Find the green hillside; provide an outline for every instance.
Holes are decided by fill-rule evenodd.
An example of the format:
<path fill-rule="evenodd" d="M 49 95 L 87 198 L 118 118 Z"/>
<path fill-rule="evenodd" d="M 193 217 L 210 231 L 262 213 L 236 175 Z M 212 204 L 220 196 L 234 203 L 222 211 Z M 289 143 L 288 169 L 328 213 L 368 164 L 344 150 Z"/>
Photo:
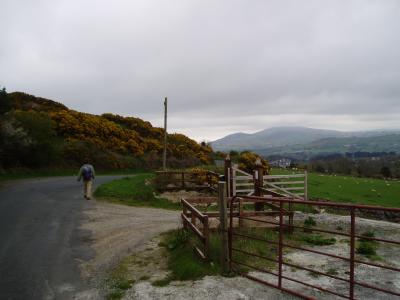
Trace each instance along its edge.
<path fill-rule="evenodd" d="M 101 169 L 154 168 L 160 167 L 163 148 L 163 129 L 155 127 L 149 122 L 133 117 L 126 117 L 110 114 L 96 115 L 70 110 L 64 105 L 55 101 L 17 92 L 8 94 L 2 89 L 0 105 L 0 170 L 21 169 L 33 169 L 50 167 L 69 168 L 77 166 L 88 160 Z M 170 133 L 168 137 L 167 155 L 170 167 L 185 167 L 212 162 L 212 148 L 205 144 L 200 144 L 186 136 L 178 133 Z"/>

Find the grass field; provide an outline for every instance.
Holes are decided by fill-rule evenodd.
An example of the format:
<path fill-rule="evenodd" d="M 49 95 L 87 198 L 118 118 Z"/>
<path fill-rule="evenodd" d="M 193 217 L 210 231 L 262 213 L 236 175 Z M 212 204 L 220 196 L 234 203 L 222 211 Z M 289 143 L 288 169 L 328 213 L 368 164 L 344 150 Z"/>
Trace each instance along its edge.
<path fill-rule="evenodd" d="M 109 182 L 102 185 L 97 188 L 94 194 L 98 200 L 110 201 L 110 202 L 132 206 L 144 206 L 168 209 L 180 209 L 180 203 L 173 203 L 165 199 L 156 197 L 154 185 L 152 181 L 154 174 L 148 173 L 126 177 Z"/>
<path fill-rule="evenodd" d="M 352 177 L 348 176 L 330 175 L 314 173 L 309 173 L 309 193 L 310 199 L 325 199 L 339 202 L 354 203 L 370 205 L 377 205 L 391 207 L 400 207 L 400 180 L 393 180 L 389 181 L 377 179 Z M 154 187 L 150 180 L 154 175 L 148 173 L 146 174 L 140 174 L 111 182 L 103 185 L 98 188 L 95 193 L 96 197 L 100 199 L 107 199 L 112 202 L 136 206 L 149 206 L 162 208 L 175 209 L 179 208 L 179 204 L 173 204 L 165 200 L 155 197 L 154 192 Z M 279 169 L 273 169 L 271 174 L 287 174 L 291 172 Z M 147 180 L 149 185 L 144 185 Z"/>
<path fill-rule="evenodd" d="M 392 207 L 400 207 L 400 180 L 390 180 L 390 181 L 378 179 L 352 177 L 350 176 L 330 175 L 314 173 L 309 173 L 309 193 L 310 199 L 324 199 L 341 202 L 354 203 L 370 205 L 378 205 Z M 273 169 L 272 174 L 288 174 L 288 171 L 277 169 Z"/>

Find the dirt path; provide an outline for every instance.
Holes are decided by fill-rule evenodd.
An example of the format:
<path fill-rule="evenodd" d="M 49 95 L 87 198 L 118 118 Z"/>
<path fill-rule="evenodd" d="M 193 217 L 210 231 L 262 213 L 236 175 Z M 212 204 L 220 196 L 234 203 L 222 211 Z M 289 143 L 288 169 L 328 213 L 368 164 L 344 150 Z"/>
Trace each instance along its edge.
<path fill-rule="evenodd" d="M 91 261 L 81 263 L 81 269 L 84 277 L 88 280 L 95 284 L 102 280 L 107 270 L 117 264 L 121 259 L 130 254 L 143 250 L 147 241 L 161 233 L 178 227 L 180 222 L 179 216 L 179 212 L 158 209 L 139 207 L 132 207 L 112 204 L 96 201 L 91 208 L 86 211 L 87 220 L 82 226 L 82 230 L 88 230 L 92 233 L 89 241 L 95 252 L 95 256 Z"/>
<path fill-rule="evenodd" d="M 91 292 L 74 299 L 82 300 L 102 299 L 101 287 L 104 283 L 104 277 L 109 269 L 116 265 L 124 258 L 135 253 L 146 253 L 153 247 L 153 251 L 159 249 L 153 238 L 161 233 L 178 227 L 180 223 L 179 212 L 148 208 L 123 206 L 101 202 L 93 202 L 92 207 L 86 211 L 87 220 L 83 223 L 82 230 L 93 232 L 88 240 L 95 252 L 95 257 L 89 261 L 80 262 L 83 275 L 91 284 L 101 288 L 95 293 Z M 141 280 L 128 291 L 124 299 L 219 299 L 294 299 L 276 290 L 260 285 L 243 278 L 227 278 L 215 276 L 208 276 L 198 281 L 174 282 L 165 287 L 154 287 L 149 280 Z M 148 275 L 153 279 L 159 276 L 164 277 L 168 272 L 161 261 L 155 263 L 150 275 L 145 272 L 149 272 L 148 267 L 143 274 Z M 141 271 L 137 268 L 136 273 Z"/>

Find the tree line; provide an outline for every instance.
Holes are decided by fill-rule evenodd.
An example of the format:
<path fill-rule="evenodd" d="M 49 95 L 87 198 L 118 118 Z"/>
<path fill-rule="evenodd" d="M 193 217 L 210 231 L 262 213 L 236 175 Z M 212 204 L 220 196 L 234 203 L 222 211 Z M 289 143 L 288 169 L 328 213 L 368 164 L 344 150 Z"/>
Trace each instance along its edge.
<path fill-rule="evenodd" d="M 348 154 L 348 155 L 337 154 L 324 157 L 323 155 L 312 159 L 306 164 L 308 169 L 316 172 L 325 173 L 333 173 L 356 176 L 362 177 L 383 178 L 400 178 L 400 156 L 395 153 L 381 153 L 373 155 L 373 154 L 368 155 L 364 153 L 361 158 L 357 158 L 357 156 Z"/>

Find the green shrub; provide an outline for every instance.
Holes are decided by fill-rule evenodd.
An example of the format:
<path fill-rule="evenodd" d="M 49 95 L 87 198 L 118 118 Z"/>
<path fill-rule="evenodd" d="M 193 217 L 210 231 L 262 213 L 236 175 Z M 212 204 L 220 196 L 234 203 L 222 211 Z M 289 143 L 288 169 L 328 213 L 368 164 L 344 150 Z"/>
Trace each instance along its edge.
<path fill-rule="evenodd" d="M 315 220 L 310 215 L 308 218 L 304 220 L 304 225 L 305 227 L 309 227 L 316 226 L 317 225 Z"/>
<path fill-rule="evenodd" d="M 325 238 L 324 236 L 320 235 L 305 235 L 303 238 L 304 241 L 309 244 L 318 246 L 331 245 L 335 244 L 336 243 L 336 239 L 334 238 Z"/>
<path fill-rule="evenodd" d="M 161 243 L 159 244 L 169 249 L 170 250 L 174 250 L 179 247 L 183 247 L 189 241 L 190 235 L 188 231 L 181 229 L 183 230 L 177 230 L 174 234 L 168 235 L 166 239 Z"/>
<path fill-rule="evenodd" d="M 363 233 L 360 235 L 367 238 L 360 238 L 361 243 L 362 242 L 367 242 L 372 240 L 368 239 L 369 238 L 374 238 L 375 236 L 374 232 L 372 231 L 367 231 Z"/>
<path fill-rule="evenodd" d="M 62 140 L 55 135 L 54 123 L 47 114 L 31 111 L 11 111 L 2 121 L 0 125 L 1 131 L 0 136 L 2 153 L 0 163 L 7 168 L 18 166 L 31 167 L 33 168 L 54 165 L 60 159 L 61 153 L 61 148 Z"/>
<path fill-rule="evenodd" d="M 376 247 L 373 243 L 369 242 L 362 242 L 357 246 L 356 251 L 359 255 L 360 254 L 367 256 L 367 257 L 374 256 L 377 254 L 375 249 Z"/>
<path fill-rule="evenodd" d="M 334 276 L 339 274 L 338 270 L 335 268 L 329 268 L 326 273 L 329 275 L 333 275 Z"/>

